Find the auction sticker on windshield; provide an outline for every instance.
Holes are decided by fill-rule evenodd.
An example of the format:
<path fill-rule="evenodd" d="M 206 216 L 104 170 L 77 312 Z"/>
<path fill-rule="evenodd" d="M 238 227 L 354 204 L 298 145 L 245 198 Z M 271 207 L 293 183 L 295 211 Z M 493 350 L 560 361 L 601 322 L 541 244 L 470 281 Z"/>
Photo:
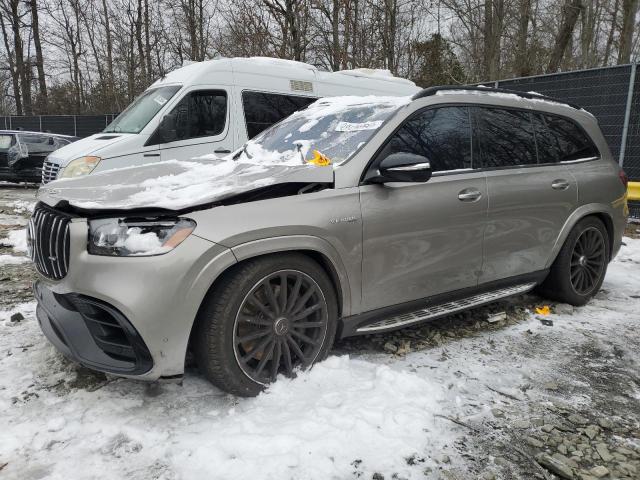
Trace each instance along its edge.
<path fill-rule="evenodd" d="M 168 100 L 161 95 L 157 95 L 153 100 L 161 106 L 164 105 L 167 101 Z"/>
<path fill-rule="evenodd" d="M 374 130 L 378 128 L 382 125 L 383 121 L 379 120 L 375 121 L 365 122 L 359 123 L 343 122 L 339 122 L 334 130 L 341 132 L 359 131 L 368 130 Z"/>
<path fill-rule="evenodd" d="M 8 149 L 11 145 L 11 140 L 13 138 L 9 135 L 4 135 L 0 136 L 0 149 Z"/>

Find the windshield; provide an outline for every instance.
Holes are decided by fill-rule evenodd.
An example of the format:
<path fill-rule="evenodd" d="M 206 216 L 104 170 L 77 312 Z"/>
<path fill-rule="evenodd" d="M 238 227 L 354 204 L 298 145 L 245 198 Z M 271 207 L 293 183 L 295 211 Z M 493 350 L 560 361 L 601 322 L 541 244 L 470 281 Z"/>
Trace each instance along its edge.
<path fill-rule="evenodd" d="M 335 97 L 318 100 L 305 109 L 293 114 L 248 142 L 237 158 L 255 159 L 260 162 L 300 164 L 310 160 L 327 159 L 333 164 L 339 164 L 345 162 L 363 146 L 386 120 L 401 106 L 409 102 L 410 97 Z"/>
<path fill-rule="evenodd" d="M 106 127 L 103 132 L 108 133 L 139 133 L 158 112 L 175 94 L 182 86 L 167 86 L 148 90 L 144 92 Z"/>

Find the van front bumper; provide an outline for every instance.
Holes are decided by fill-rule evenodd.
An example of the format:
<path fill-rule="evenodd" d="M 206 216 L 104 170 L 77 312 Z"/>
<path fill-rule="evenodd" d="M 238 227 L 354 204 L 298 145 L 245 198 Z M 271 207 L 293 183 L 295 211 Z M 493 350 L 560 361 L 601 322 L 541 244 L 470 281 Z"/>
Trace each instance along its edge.
<path fill-rule="evenodd" d="M 37 303 L 37 317 L 43 332 L 49 341 L 62 353 L 89 368 L 121 376 L 147 380 L 178 377 L 183 374 L 185 358 L 191 330 L 199 308 L 211 285 L 221 273 L 237 261 L 230 249 L 201 238 L 194 233 L 173 250 L 163 255 L 143 257 L 125 257 L 92 255 L 87 252 L 87 220 L 75 218 L 69 225 L 70 240 L 68 273 L 62 280 L 55 280 L 42 276 L 34 286 Z"/>

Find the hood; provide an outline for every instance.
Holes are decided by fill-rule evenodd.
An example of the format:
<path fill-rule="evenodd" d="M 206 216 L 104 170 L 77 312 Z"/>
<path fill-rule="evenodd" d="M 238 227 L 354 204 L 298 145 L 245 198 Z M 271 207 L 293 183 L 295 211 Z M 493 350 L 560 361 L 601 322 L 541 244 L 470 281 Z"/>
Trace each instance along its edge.
<path fill-rule="evenodd" d="M 98 154 L 101 149 L 122 141 L 126 138 L 137 135 L 136 134 L 116 133 L 99 133 L 79 140 L 63 147 L 51 154 L 51 158 L 56 159 L 64 166 L 70 161 L 83 156 Z"/>
<path fill-rule="evenodd" d="M 63 203 L 79 209 L 96 211 L 108 210 L 151 209 L 155 208 L 176 211 L 207 204 L 271 185 L 286 183 L 333 183 L 333 167 L 296 163 L 268 163 L 234 161 L 230 157 L 211 159 L 194 159 L 186 161 L 174 160 L 112 170 L 81 177 L 57 180 L 39 188 L 37 199 L 53 207 Z"/>

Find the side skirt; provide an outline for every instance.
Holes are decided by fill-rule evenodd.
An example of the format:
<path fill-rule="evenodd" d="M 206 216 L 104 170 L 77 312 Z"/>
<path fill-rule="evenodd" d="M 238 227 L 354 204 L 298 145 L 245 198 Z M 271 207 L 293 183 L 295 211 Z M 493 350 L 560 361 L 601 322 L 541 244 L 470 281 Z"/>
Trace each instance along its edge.
<path fill-rule="evenodd" d="M 478 286 L 425 298 L 348 317 L 342 318 L 339 339 L 351 336 L 391 331 L 479 306 L 532 290 L 537 284 L 541 283 L 548 274 L 548 270 L 544 270 Z"/>

